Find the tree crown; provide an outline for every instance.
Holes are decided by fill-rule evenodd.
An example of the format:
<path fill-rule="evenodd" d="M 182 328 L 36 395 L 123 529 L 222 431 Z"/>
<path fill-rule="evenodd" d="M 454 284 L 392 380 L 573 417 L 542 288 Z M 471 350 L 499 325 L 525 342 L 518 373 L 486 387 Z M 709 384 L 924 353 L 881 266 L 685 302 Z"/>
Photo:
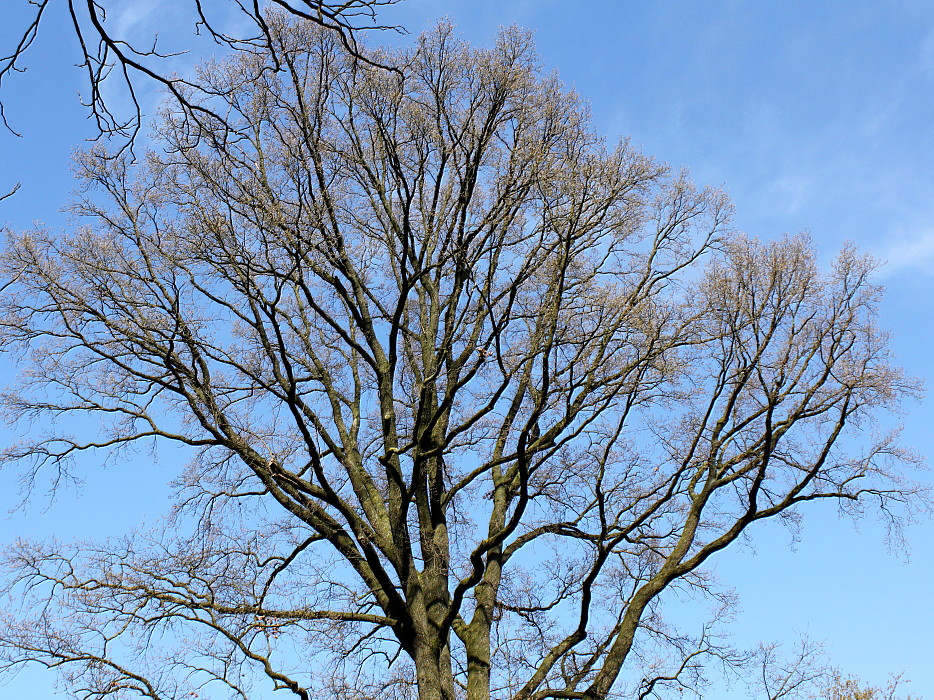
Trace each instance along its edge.
<path fill-rule="evenodd" d="M 46 433 L 8 448 L 3 459 L 34 469 L 61 467 L 78 454 L 156 439 L 187 445 L 195 456 L 180 482 L 173 526 L 189 535 L 155 534 L 80 552 L 60 545 L 25 545 L 10 555 L 14 591 L 37 591 L 36 618 L 0 635 L 9 662 L 66 665 L 90 698 L 118 688 L 154 698 L 176 697 L 184 682 L 215 682 L 245 696 L 251 671 L 302 698 L 325 688 L 339 697 L 603 698 L 662 653 L 675 655 L 672 668 L 632 682 L 644 696 L 697 672 L 701 656 L 725 654 L 707 631 L 695 640 L 668 630 L 657 611 L 665 591 L 680 585 L 713 592 L 701 566 L 758 520 L 794 514 L 804 501 L 875 502 L 886 511 L 917 492 L 899 476 L 907 457 L 892 435 L 872 435 L 872 418 L 917 388 L 890 364 L 885 333 L 877 329 L 872 261 L 846 248 L 828 271 L 820 269 L 805 236 L 764 243 L 729 229 L 730 204 L 721 192 L 696 186 L 625 142 L 611 148 L 593 131 L 585 103 L 542 70 L 526 31 L 505 29 L 489 49 L 470 48 L 444 23 L 407 49 L 362 60 L 332 33 L 273 13 L 266 18 L 269 46 L 248 47 L 200 69 L 210 111 L 170 103 L 156 129 L 158 147 L 142 163 L 94 149 L 78 158 L 78 172 L 90 189 L 74 208 L 87 224 L 65 234 L 42 230 L 9 234 L 2 259 L 1 328 L 5 347 L 30 351 L 21 383 L 3 399 L 12 419 L 74 414 L 101 417 L 107 429 L 93 439 Z M 185 647 L 160 656 L 158 634 Z M 304 646 L 287 654 L 280 636 Z"/>

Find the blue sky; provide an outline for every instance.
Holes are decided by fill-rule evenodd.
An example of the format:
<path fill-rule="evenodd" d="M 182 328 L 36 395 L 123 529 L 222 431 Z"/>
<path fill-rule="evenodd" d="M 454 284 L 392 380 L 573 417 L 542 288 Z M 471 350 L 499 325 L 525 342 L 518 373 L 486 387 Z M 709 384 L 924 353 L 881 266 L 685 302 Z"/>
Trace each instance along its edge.
<path fill-rule="evenodd" d="M 892 329 L 896 359 L 915 377 L 934 377 L 931 291 L 934 286 L 934 4 L 923 0 L 778 2 L 727 0 L 721 2 L 594 0 L 579 4 L 552 0 L 405 0 L 384 16 L 416 33 L 446 13 L 472 43 L 487 43 L 501 24 L 533 27 L 543 63 L 591 102 L 596 126 L 611 139 L 628 135 L 648 153 L 675 166 L 687 166 L 699 183 L 724 187 L 735 201 L 737 228 L 767 239 L 807 229 L 827 261 L 847 240 L 889 262 L 878 277 L 888 287 L 879 323 Z M 799 542 L 791 549 L 789 532 L 772 523 L 755 529 L 746 548 L 726 555 L 717 566 L 724 582 L 734 585 L 743 602 L 735 627 L 738 642 L 782 641 L 801 631 L 826 643 L 833 663 L 872 682 L 882 682 L 890 672 L 905 672 L 914 693 L 934 697 L 931 581 L 934 577 L 934 524 L 925 520 L 907 528 L 908 552 L 887 548 L 884 529 L 870 517 L 854 525 L 826 506 L 807 511 Z M 22 181 L 21 192 L 0 204 L 0 221 L 22 228 L 39 219 L 59 226 L 70 189 L 69 152 L 94 132 L 76 100 L 82 82 L 58 15 L 28 60 L 29 73 L 10 84 L 4 96 L 11 121 L 24 138 L 0 132 L 0 190 Z M 120 504 L 113 495 L 153 494 L 142 515 L 155 518 L 161 511 L 164 476 L 140 464 L 87 472 L 85 485 L 48 504 L 44 499 L 0 522 L 0 542 L 21 535 L 75 532 L 79 537 L 118 531 L 139 520 L 139 508 Z M 934 456 L 934 400 L 906 406 L 904 442 L 930 459 Z M 150 3 L 131 1 L 115 19 L 144 34 L 151 25 Z M 16 505 L 9 475 L 4 475 L 0 507 Z M 50 697 L 36 685 L 25 697 Z M 177 0 L 159 8 L 164 18 Z M 0 37 L 8 44 L 9 22 Z M 143 95 L 150 108 L 158 97 Z"/>

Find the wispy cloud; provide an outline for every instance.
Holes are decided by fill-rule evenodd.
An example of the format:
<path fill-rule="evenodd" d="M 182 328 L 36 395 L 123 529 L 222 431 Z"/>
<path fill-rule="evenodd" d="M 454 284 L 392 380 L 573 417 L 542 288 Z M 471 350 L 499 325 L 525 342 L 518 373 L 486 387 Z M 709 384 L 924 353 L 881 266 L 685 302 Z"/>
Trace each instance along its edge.
<path fill-rule="evenodd" d="M 928 231 L 909 240 L 902 240 L 893 243 L 887 248 L 875 253 L 885 264 L 879 274 L 883 278 L 906 272 L 922 272 L 926 274 L 934 274 L 934 231 Z"/>
<path fill-rule="evenodd" d="M 147 0 L 134 0 L 120 6 L 113 22 L 116 35 L 122 37 L 140 29 L 146 30 L 151 18 L 159 7 L 160 3 L 153 3 Z"/>

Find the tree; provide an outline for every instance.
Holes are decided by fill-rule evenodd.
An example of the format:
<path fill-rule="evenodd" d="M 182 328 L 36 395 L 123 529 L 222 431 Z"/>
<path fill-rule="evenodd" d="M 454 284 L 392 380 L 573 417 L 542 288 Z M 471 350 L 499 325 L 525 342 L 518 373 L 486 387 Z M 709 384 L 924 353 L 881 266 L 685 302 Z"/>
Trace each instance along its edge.
<path fill-rule="evenodd" d="M 751 697 L 761 697 L 765 700 L 800 700 L 806 697 L 813 698 L 812 690 L 819 684 L 829 685 L 830 681 L 838 676 L 837 670 L 829 666 L 822 646 L 803 635 L 790 656 L 785 656 L 779 644 L 761 644 L 753 655 L 758 671 L 754 676 L 755 693 L 751 693 Z"/>
<path fill-rule="evenodd" d="M 893 676 L 885 686 L 864 686 L 858 679 L 851 676 L 844 676 L 837 674 L 826 686 L 819 697 L 828 700 L 896 700 L 898 688 L 902 683 L 902 676 Z M 908 695 L 905 700 L 911 700 L 915 696 Z"/>
<path fill-rule="evenodd" d="M 892 675 L 884 686 L 867 685 L 854 676 L 846 675 L 829 664 L 823 647 L 805 636 L 800 639 L 790 655 L 785 656 L 779 644 L 762 644 L 740 664 L 736 670 L 744 681 L 751 680 L 749 696 L 766 700 L 879 700 L 897 700 L 899 687 L 907 683 L 902 674 Z M 918 696 L 907 695 L 904 700 L 921 700 Z M 750 667 L 755 667 L 756 673 L 749 673 Z"/>
<path fill-rule="evenodd" d="M 164 528 L 96 545 L 24 542 L 9 553 L 7 595 L 17 600 L 0 642 L 9 669 L 33 662 L 58 667 L 77 697 L 181 698 L 211 684 L 243 698 L 264 682 L 302 698 L 604 698 L 628 688 L 645 698 L 697 672 L 704 656 L 728 660 L 730 653 L 707 629 L 695 640 L 667 626 L 660 607 L 666 592 L 686 589 L 718 597 L 702 566 L 760 519 L 794 518 L 805 501 L 827 500 L 857 509 L 867 504 L 892 518 L 918 491 L 901 477 L 909 459 L 891 434 L 875 435 L 873 417 L 918 388 L 888 361 L 885 333 L 876 327 L 872 261 L 846 248 L 827 271 L 820 270 L 805 236 L 764 243 L 730 230 L 728 199 L 622 144 L 610 149 L 591 128 L 585 103 L 540 69 L 527 32 L 505 29 L 491 49 L 470 49 L 444 24 L 403 52 L 375 52 L 363 63 L 332 33 L 280 14 L 264 15 L 270 46 L 249 46 L 200 70 L 209 97 L 202 111 L 170 103 L 157 129 L 157 148 L 142 163 L 95 148 L 77 159 L 87 192 L 74 209 L 88 223 L 70 232 L 9 233 L 2 259 L 2 345 L 29 358 L 4 407 L 13 421 L 84 415 L 106 424 L 101 435 L 73 437 L 53 428 L 8 448 L 2 458 L 34 475 L 67 468 L 79 456 L 161 442 L 185 445 L 193 455 Z"/>
<path fill-rule="evenodd" d="M 781 644 L 762 645 L 745 660 L 753 663 L 741 664 L 738 670 L 743 680 L 753 680 L 750 696 L 767 700 L 888 700 L 896 700 L 898 688 L 907 682 L 901 674 L 891 676 L 885 687 L 864 685 L 857 677 L 844 674 L 829 664 L 823 647 L 804 635 L 788 657 L 782 653 Z M 757 667 L 757 673 L 748 674 L 749 665 Z M 904 700 L 922 700 L 915 696 L 907 695 Z"/>

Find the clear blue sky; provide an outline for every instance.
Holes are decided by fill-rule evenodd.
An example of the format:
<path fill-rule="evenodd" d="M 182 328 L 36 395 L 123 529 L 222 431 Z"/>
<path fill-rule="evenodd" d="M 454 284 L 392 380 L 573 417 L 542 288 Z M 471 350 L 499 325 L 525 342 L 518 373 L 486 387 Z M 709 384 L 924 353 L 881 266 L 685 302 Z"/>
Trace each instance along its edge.
<path fill-rule="evenodd" d="M 879 322 L 892 329 L 897 360 L 914 376 L 933 378 L 932 290 L 934 286 L 934 4 L 926 0 L 891 0 L 887 3 L 838 0 L 767 2 L 752 0 L 638 2 L 621 0 L 558 1 L 554 0 L 406 0 L 384 16 L 416 33 L 446 13 L 472 43 L 487 43 L 501 24 L 518 24 L 535 29 L 542 61 L 591 102 L 597 127 L 612 139 L 627 134 L 648 153 L 675 166 L 688 166 L 699 183 L 725 187 L 737 204 L 736 227 L 766 239 L 808 229 L 827 260 L 847 240 L 889 262 L 879 276 L 888 289 Z M 869 681 L 882 682 L 889 672 L 906 672 L 912 692 L 934 698 L 934 604 L 934 524 L 926 520 L 906 529 L 909 556 L 887 550 L 884 531 L 872 518 L 860 522 L 858 530 L 825 505 L 806 512 L 800 541 L 792 551 L 789 533 L 774 523 L 754 529 L 747 549 L 725 555 L 717 566 L 724 582 L 734 585 L 742 601 L 735 628 L 738 642 L 781 641 L 801 630 L 826 643 L 833 662 Z M 0 132 L 0 190 L 22 181 L 21 193 L 0 204 L 0 221 L 22 228 L 37 218 L 58 225 L 70 189 L 68 155 L 92 130 L 76 101 L 81 84 L 70 42 L 51 25 L 29 60 L 30 71 L 5 94 L 10 119 L 25 135 L 21 140 Z M 76 532 L 80 536 L 119 531 L 139 519 L 139 508 L 110 504 L 109 494 L 154 493 L 143 509 L 147 518 L 159 515 L 165 476 L 141 464 L 88 473 L 79 499 L 70 491 L 49 506 L 43 499 L 0 523 L 0 542 L 21 535 Z M 929 458 L 934 457 L 934 400 L 906 406 L 904 442 Z M 126 1 L 122 20 L 144 33 L 152 19 L 142 9 L 156 4 Z M 6 475 L 1 506 L 15 505 Z M 51 691 L 34 690 L 20 698 L 48 698 Z"/>

